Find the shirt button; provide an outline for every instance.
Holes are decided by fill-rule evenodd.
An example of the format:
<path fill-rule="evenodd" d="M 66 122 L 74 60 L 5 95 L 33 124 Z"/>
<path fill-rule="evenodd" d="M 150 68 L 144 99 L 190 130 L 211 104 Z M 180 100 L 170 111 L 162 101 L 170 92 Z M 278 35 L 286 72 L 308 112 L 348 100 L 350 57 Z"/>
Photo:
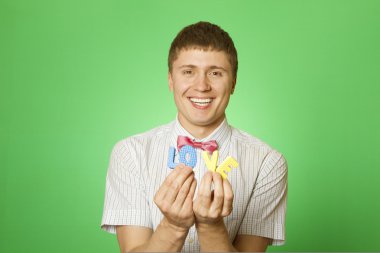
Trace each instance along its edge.
<path fill-rule="evenodd" d="M 193 238 L 189 238 L 189 242 L 191 245 L 194 241 L 194 239 Z"/>

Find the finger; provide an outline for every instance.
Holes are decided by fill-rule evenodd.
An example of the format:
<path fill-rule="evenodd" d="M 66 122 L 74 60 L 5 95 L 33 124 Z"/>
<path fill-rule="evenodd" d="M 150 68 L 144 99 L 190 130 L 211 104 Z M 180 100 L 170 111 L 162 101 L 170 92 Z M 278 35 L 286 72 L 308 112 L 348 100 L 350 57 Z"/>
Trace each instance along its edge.
<path fill-rule="evenodd" d="M 224 200 L 222 214 L 220 214 L 224 217 L 227 216 L 232 212 L 233 208 L 233 203 L 234 195 L 231 184 L 230 183 L 227 178 L 224 181 L 223 179 L 224 196 Z"/>
<path fill-rule="evenodd" d="M 174 203 L 175 200 L 182 186 L 186 180 L 190 175 L 194 175 L 192 168 L 187 166 L 181 165 L 183 166 L 177 166 L 175 170 L 176 171 L 175 178 L 171 178 L 167 183 L 166 188 L 167 186 L 167 190 L 165 194 L 164 199 L 170 203 Z"/>
<path fill-rule="evenodd" d="M 165 179 L 162 185 L 163 187 L 170 188 L 180 172 L 183 167 L 184 169 L 184 164 L 179 164 L 176 168 L 169 173 L 169 174 Z"/>
<path fill-rule="evenodd" d="M 183 204 L 183 208 L 185 208 L 192 207 L 193 203 L 194 196 L 196 187 L 197 186 L 197 182 L 195 178 L 193 179 L 195 180 L 193 180 L 188 194 Z"/>
<path fill-rule="evenodd" d="M 175 182 L 176 181 L 178 176 L 183 173 L 186 174 L 188 174 L 192 172 L 192 170 L 189 170 L 190 167 L 184 165 L 184 164 L 181 163 L 177 165 L 173 171 L 169 174 L 165 180 L 165 182 L 168 187 L 172 187 Z"/>
<path fill-rule="evenodd" d="M 213 174 L 212 172 L 212 176 L 214 187 L 214 197 L 211 204 L 210 209 L 211 212 L 215 212 L 219 214 L 221 214 L 222 210 L 223 210 L 224 194 L 223 184 L 223 180 L 220 174 L 214 172 Z"/>
<path fill-rule="evenodd" d="M 179 169 L 183 167 L 185 165 L 181 164 L 177 166 L 176 169 L 172 170 L 166 178 L 158 190 L 155 196 L 154 202 L 157 204 L 161 202 L 162 202 L 168 190 L 170 189 L 173 182 L 177 176 L 179 172 Z"/>
<path fill-rule="evenodd" d="M 209 209 L 211 202 L 211 196 L 212 196 L 211 192 L 212 178 L 212 173 L 213 172 L 209 171 L 205 173 L 201 181 L 200 187 L 198 191 L 198 200 L 199 202 L 204 208 Z"/>
<path fill-rule="evenodd" d="M 191 202 L 192 201 L 194 200 L 195 192 L 197 185 L 197 181 L 194 177 L 194 181 L 192 183 L 191 188 L 187 197 L 190 198 Z"/>
<path fill-rule="evenodd" d="M 174 202 L 173 207 L 173 208 L 177 208 L 182 206 L 190 190 L 192 183 L 194 179 L 194 174 L 190 174 L 190 175 L 186 180 L 179 191 Z"/>

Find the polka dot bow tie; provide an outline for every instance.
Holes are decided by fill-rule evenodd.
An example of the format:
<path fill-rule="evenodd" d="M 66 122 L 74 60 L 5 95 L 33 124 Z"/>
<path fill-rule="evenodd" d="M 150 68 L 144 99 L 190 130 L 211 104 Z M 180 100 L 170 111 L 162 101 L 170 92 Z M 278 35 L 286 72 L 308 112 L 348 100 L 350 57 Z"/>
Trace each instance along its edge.
<path fill-rule="evenodd" d="M 185 136 L 178 136 L 177 143 L 177 147 L 179 151 L 183 146 L 187 145 L 191 146 L 195 148 L 199 148 L 203 150 L 208 151 L 211 153 L 217 149 L 218 147 L 218 145 L 216 141 L 215 140 L 211 140 L 206 142 L 197 142 L 190 139 L 189 137 Z"/>

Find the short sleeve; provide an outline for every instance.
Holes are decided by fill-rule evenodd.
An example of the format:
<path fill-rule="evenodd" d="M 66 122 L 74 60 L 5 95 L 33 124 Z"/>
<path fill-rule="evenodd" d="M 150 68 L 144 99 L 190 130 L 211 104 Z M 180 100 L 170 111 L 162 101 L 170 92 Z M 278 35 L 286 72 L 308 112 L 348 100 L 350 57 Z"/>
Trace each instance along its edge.
<path fill-rule="evenodd" d="M 141 176 L 140 169 L 136 162 L 136 150 L 132 149 L 126 139 L 117 143 L 114 147 L 112 151 L 106 179 L 106 187 L 102 220 L 101 224 L 101 228 L 106 231 L 112 233 L 116 233 L 115 225 L 131 225 L 142 226 L 152 228 L 152 224 L 149 205 L 146 194 L 143 180 Z"/>
<path fill-rule="evenodd" d="M 256 235 L 273 239 L 271 245 L 283 245 L 285 241 L 285 218 L 286 208 L 288 175 L 287 162 L 285 158 L 278 152 L 273 150 L 265 158 L 260 169 L 255 186 L 244 217 L 238 232 L 240 234 Z"/>

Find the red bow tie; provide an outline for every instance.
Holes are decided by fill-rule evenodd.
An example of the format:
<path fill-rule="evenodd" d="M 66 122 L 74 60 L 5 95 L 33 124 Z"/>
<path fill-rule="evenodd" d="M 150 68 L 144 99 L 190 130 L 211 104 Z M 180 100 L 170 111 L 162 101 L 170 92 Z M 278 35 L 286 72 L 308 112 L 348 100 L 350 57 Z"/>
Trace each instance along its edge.
<path fill-rule="evenodd" d="M 211 153 L 217 149 L 218 147 L 218 145 L 216 141 L 215 140 L 211 140 L 206 142 L 197 142 L 190 139 L 189 137 L 185 136 L 178 136 L 177 143 L 177 147 L 179 151 L 183 146 L 187 145 L 191 146 L 195 148 L 199 148 L 203 150 L 208 151 Z"/>

